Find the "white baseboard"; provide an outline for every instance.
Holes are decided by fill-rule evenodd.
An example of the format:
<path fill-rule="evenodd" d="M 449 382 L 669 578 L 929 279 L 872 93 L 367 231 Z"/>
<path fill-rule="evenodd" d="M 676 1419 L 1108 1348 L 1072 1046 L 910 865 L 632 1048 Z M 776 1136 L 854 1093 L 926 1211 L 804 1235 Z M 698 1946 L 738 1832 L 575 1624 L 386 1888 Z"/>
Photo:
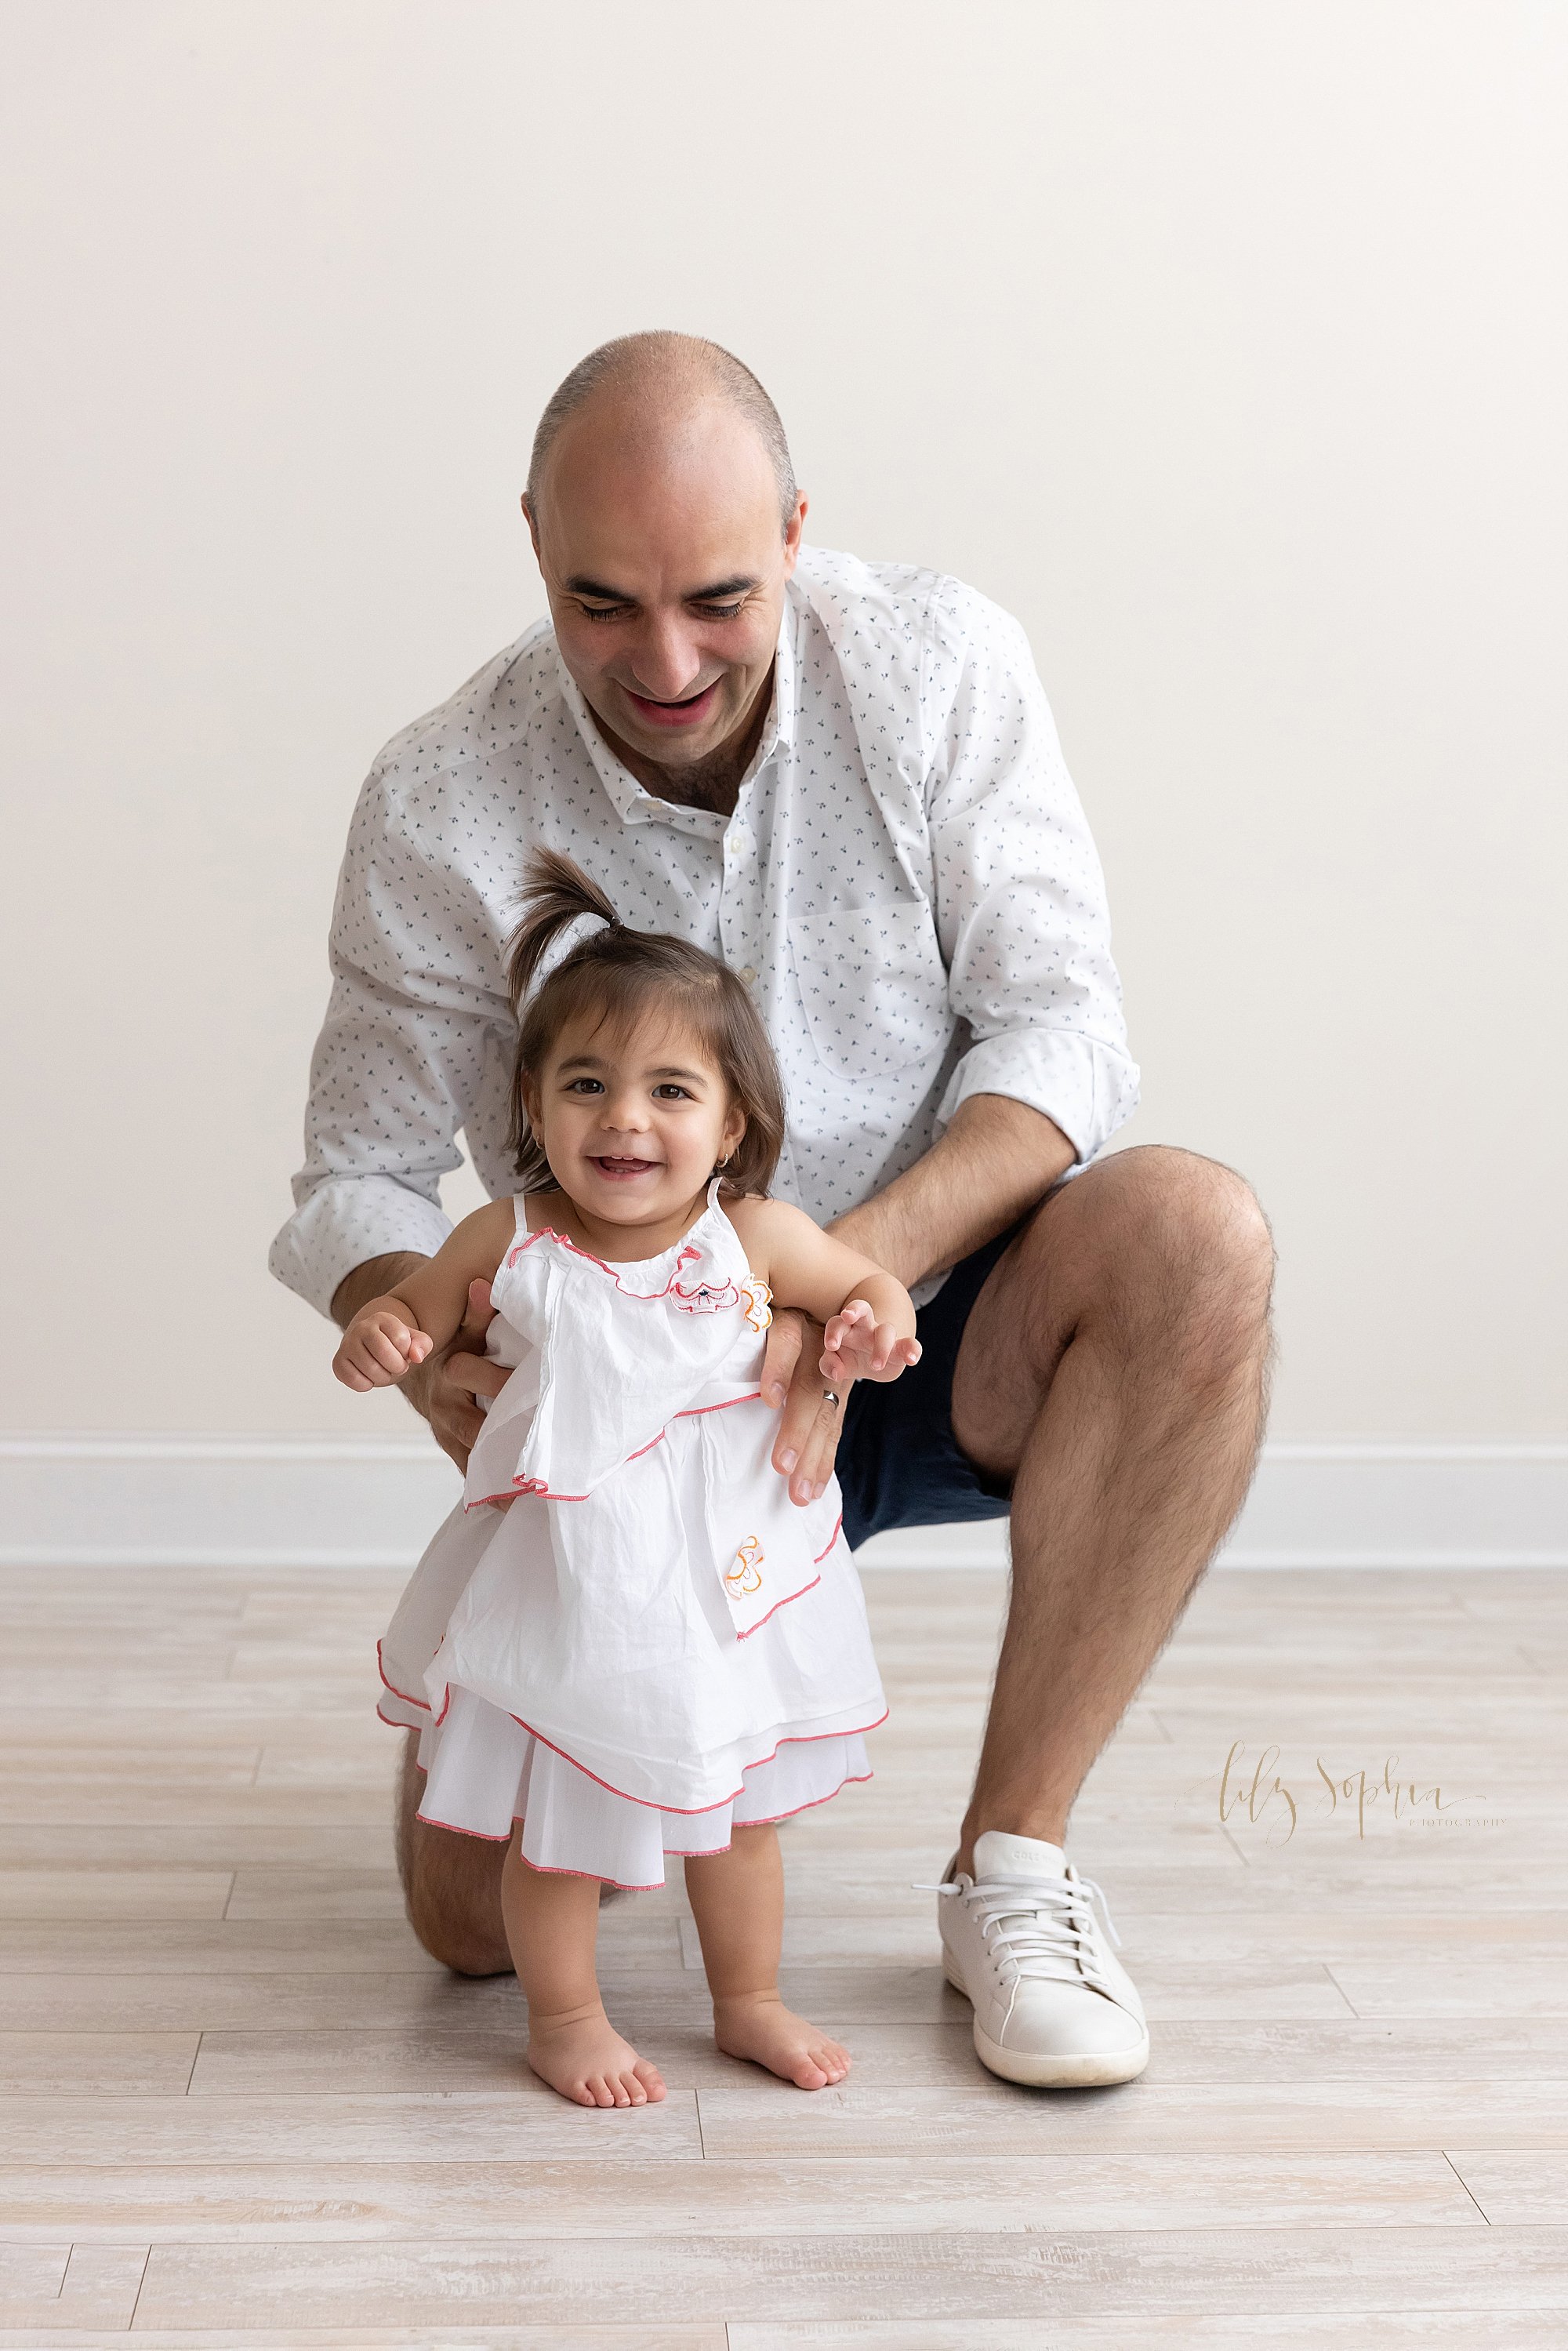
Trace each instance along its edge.
<path fill-rule="evenodd" d="M 67 1434 L 0 1437 L 0 1563 L 118 1567 L 149 1565 L 409 1567 L 457 1494 L 456 1474 L 427 1440 Z M 1568 1567 L 1568 1446 L 1545 1443 L 1278 1443 L 1268 1447 L 1252 1493 L 1223 1558 L 1227 1564 L 1251 1568 Z M 1005 1557 L 1004 1521 L 883 1535 L 860 1552 L 861 1564 L 943 1567 L 998 1564 Z"/>

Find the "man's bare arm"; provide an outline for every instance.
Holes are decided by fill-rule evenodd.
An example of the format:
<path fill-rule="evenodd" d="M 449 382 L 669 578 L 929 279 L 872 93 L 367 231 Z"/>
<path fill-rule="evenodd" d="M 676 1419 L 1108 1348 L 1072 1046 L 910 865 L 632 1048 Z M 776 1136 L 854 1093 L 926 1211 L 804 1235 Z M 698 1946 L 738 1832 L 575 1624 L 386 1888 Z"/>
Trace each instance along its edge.
<path fill-rule="evenodd" d="M 930 1273 L 948 1268 L 1007 1228 L 1043 1196 L 1077 1157 L 1073 1145 L 1050 1118 L 1010 1097 L 978 1093 L 966 1099 L 938 1142 L 882 1193 L 834 1222 L 831 1232 L 913 1287 Z M 766 1401 L 784 1405 L 771 1462 L 788 1479 L 792 1499 L 803 1505 L 821 1490 L 831 1474 L 842 1419 L 842 1406 L 824 1406 L 819 1369 L 822 1336 L 799 1313 L 780 1312 L 770 1329 L 762 1386 Z"/>
<path fill-rule="evenodd" d="M 1075 1148 L 1050 1118 L 1014 1098 L 983 1093 L 966 1098 L 938 1142 L 881 1193 L 839 1219 L 828 1229 L 913 1287 L 928 1275 L 952 1267 L 1008 1228 L 1040 1200 L 1075 1160 Z"/>
<path fill-rule="evenodd" d="M 371 1259 L 353 1269 L 341 1281 L 331 1298 L 331 1318 L 344 1331 L 353 1317 L 371 1298 L 395 1291 L 400 1282 L 431 1259 L 416 1252 L 400 1252 Z"/>

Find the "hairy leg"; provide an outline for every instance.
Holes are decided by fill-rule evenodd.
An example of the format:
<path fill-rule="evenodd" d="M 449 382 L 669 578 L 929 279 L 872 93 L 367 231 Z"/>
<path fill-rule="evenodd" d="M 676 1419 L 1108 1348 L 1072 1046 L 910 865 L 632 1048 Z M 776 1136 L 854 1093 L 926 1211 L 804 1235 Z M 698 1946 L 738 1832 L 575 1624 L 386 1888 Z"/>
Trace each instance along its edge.
<path fill-rule="evenodd" d="M 512 1965 L 502 1913 L 501 1884 L 507 1844 L 420 1823 L 416 1816 L 425 1781 L 416 1763 L 419 1733 L 408 1730 L 397 1792 L 396 1854 L 409 1921 L 422 1945 L 434 1957 L 461 1974 L 481 1977 L 511 1971 Z"/>
<path fill-rule="evenodd" d="M 716 2045 L 727 2054 L 757 2063 L 806 2090 L 836 2084 L 850 2071 L 851 2058 L 843 2047 L 783 2005 L 778 1986 L 784 1907 L 782 1865 L 776 1830 L 770 1825 L 736 1826 L 727 1853 L 691 1856 L 685 1863 L 685 1880 L 713 2001 Z"/>
<path fill-rule="evenodd" d="M 1010 1602 L 988 1720 L 956 1865 L 969 1871 L 975 1836 L 991 1828 L 1061 1844 L 1077 1790 L 1145 1677 L 1243 1499 L 1254 1467 L 1266 1406 L 1272 1249 L 1264 1218 L 1247 1186 L 1228 1170 L 1181 1151 L 1142 1147 L 1100 1162 L 1044 1204 L 988 1277 L 967 1326 L 955 1371 L 953 1424 L 960 1447 L 990 1473 L 1012 1476 Z"/>
<path fill-rule="evenodd" d="M 520 1853 L 520 1831 L 515 1831 L 506 1854 L 502 1880 L 502 1899 L 508 1946 L 529 2005 L 529 2066 L 550 2086 L 578 2104 L 601 2107 L 639 2105 L 661 2101 L 666 2094 L 662 2077 L 612 2026 L 604 2011 L 594 1966 L 600 1881 L 529 1866 Z"/>

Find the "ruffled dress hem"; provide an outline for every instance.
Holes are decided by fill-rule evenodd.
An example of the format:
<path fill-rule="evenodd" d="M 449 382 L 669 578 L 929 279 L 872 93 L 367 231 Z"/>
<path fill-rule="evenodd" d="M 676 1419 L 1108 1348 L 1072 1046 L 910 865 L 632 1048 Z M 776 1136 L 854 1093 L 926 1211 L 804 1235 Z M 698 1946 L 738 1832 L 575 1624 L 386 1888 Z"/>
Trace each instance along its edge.
<path fill-rule="evenodd" d="M 877 1725 L 868 1719 L 853 1729 L 783 1734 L 770 1752 L 745 1770 L 741 1787 L 724 1802 L 690 1813 L 666 1810 L 616 1792 L 500 1708 L 457 1684 L 443 1723 L 421 1722 L 418 1763 L 427 1776 L 416 1816 L 428 1823 L 494 1842 L 506 1842 L 520 1821 L 522 1855 L 536 1870 L 592 1878 L 622 1890 L 655 1890 L 665 1883 L 664 1858 L 711 1855 L 729 1850 L 734 1827 L 777 1822 L 831 1800 L 844 1786 L 872 1778 L 862 1734 Z M 383 1720 L 412 1728 L 395 1694 L 388 1693 L 380 1710 Z"/>

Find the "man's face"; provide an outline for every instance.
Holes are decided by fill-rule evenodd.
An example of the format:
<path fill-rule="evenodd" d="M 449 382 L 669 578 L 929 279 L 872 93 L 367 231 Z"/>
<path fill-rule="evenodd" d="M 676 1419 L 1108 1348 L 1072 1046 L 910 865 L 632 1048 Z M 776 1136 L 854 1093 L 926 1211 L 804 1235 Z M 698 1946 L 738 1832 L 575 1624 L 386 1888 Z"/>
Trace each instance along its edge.
<path fill-rule="evenodd" d="M 553 451 L 530 526 L 564 663 L 589 705 L 612 736 L 644 758 L 670 770 L 696 766 L 744 732 L 768 684 L 779 634 L 786 581 L 794 569 L 806 501 L 782 528 L 776 477 L 760 441 L 737 412 L 716 401 L 633 427 L 612 402 L 591 402 L 563 428 Z"/>

